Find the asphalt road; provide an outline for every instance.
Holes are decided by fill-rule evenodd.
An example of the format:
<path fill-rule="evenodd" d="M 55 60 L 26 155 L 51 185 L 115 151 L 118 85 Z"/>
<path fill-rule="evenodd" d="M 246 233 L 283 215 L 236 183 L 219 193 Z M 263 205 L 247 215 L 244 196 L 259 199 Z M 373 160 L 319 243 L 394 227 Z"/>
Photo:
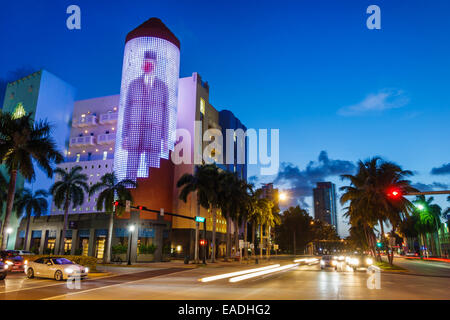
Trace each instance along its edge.
<path fill-rule="evenodd" d="M 286 299 L 290 300 L 321 299 L 450 299 L 450 269 L 448 264 L 397 259 L 396 264 L 411 268 L 411 273 L 393 273 L 383 272 L 380 277 L 381 289 L 368 289 L 367 284 L 368 275 L 364 269 L 354 272 L 348 271 L 320 270 L 319 265 L 302 266 L 272 275 L 268 275 L 235 283 L 229 283 L 227 279 L 204 283 L 197 281 L 203 277 L 257 267 L 253 265 L 248 265 L 218 268 L 199 268 L 193 269 L 173 268 L 159 269 L 155 268 L 141 269 L 128 268 L 126 272 L 116 276 L 81 281 L 81 288 L 77 290 L 68 289 L 65 282 L 59 283 L 53 280 L 27 279 L 21 274 L 9 275 L 0 287 L 0 299 L 47 299 L 60 300 L 135 299 L 206 300 L 229 299 L 233 300 L 260 299 Z"/>

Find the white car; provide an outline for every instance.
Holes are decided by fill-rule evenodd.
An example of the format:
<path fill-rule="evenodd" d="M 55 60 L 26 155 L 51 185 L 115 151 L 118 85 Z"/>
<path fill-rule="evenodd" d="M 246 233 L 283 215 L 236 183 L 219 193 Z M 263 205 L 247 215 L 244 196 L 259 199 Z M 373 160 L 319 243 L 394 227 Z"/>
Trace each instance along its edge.
<path fill-rule="evenodd" d="M 57 257 L 50 257 L 46 258 L 40 258 L 34 261 L 31 261 L 26 264 L 24 271 L 28 278 L 39 277 L 52 278 L 58 281 L 64 280 L 69 278 L 69 276 L 84 278 L 88 275 L 89 269 L 86 267 L 77 264 L 65 258 Z"/>

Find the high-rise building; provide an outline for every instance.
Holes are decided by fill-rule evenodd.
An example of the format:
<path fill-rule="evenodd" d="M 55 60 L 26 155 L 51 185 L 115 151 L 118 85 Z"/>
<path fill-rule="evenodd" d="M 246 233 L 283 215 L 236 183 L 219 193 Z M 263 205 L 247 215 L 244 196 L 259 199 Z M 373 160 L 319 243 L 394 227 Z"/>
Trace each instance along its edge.
<path fill-rule="evenodd" d="M 3 111 L 12 113 L 17 117 L 31 113 L 36 120 L 46 120 L 53 126 L 52 135 L 58 149 L 66 155 L 68 151 L 69 141 L 70 123 L 75 95 L 75 88 L 51 73 L 45 70 L 41 70 L 7 84 L 3 106 Z M 48 177 L 44 171 L 36 167 L 35 174 L 35 180 L 27 183 L 19 173 L 16 188 L 19 189 L 24 187 L 35 191 L 39 189 L 48 190 L 53 182 L 53 179 Z M 16 231 L 20 220 L 14 212 L 10 220 L 10 225 L 13 230 L 8 239 L 8 248 L 13 249 L 15 245 L 17 235 Z M 19 234 L 19 239 L 23 238 L 24 234 Z M 2 171 L 7 175 L 4 167 L 2 167 Z M 51 204 L 51 195 L 47 199 Z M 20 243 L 19 247 L 24 245 Z"/>
<path fill-rule="evenodd" d="M 330 182 L 318 182 L 316 188 L 313 189 L 314 213 L 316 219 L 320 220 L 334 226 L 337 232 L 337 225 L 338 227 L 337 218 L 336 195 L 335 189 L 335 185 Z"/>

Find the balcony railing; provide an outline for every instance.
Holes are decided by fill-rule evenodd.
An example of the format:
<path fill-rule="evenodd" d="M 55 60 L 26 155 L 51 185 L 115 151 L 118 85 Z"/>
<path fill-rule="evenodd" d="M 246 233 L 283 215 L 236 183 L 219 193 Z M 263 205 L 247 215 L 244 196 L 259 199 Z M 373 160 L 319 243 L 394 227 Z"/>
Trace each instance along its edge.
<path fill-rule="evenodd" d="M 95 140 L 94 136 L 84 136 L 80 137 L 75 137 L 70 139 L 70 147 L 92 146 L 95 145 Z"/>
<path fill-rule="evenodd" d="M 108 112 L 110 113 L 101 114 L 100 116 L 99 123 L 102 124 L 109 124 L 117 122 L 118 116 L 118 112 Z"/>
<path fill-rule="evenodd" d="M 86 116 L 81 116 L 77 118 L 73 119 L 72 126 L 75 127 L 83 127 L 92 126 L 97 124 L 97 117 L 94 115 L 84 115 Z"/>
<path fill-rule="evenodd" d="M 109 134 L 101 134 L 97 136 L 97 143 L 100 144 L 108 144 L 115 143 L 115 138 L 116 140 L 115 134 L 111 134 L 111 133 Z"/>

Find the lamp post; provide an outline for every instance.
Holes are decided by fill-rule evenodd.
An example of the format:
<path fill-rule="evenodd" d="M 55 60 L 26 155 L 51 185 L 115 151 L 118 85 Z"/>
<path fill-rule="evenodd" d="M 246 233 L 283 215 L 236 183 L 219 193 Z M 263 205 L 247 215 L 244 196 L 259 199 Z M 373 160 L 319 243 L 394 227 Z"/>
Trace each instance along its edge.
<path fill-rule="evenodd" d="M 10 235 L 13 231 L 14 230 L 10 227 L 9 226 L 6 230 L 7 235 L 6 248 L 8 247 L 9 237 Z"/>
<path fill-rule="evenodd" d="M 128 261 L 127 265 L 131 265 L 131 256 L 132 240 L 132 233 L 134 232 L 135 228 L 135 226 L 134 225 L 130 225 L 128 228 L 129 232 L 129 238 L 128 255 Z"/>

